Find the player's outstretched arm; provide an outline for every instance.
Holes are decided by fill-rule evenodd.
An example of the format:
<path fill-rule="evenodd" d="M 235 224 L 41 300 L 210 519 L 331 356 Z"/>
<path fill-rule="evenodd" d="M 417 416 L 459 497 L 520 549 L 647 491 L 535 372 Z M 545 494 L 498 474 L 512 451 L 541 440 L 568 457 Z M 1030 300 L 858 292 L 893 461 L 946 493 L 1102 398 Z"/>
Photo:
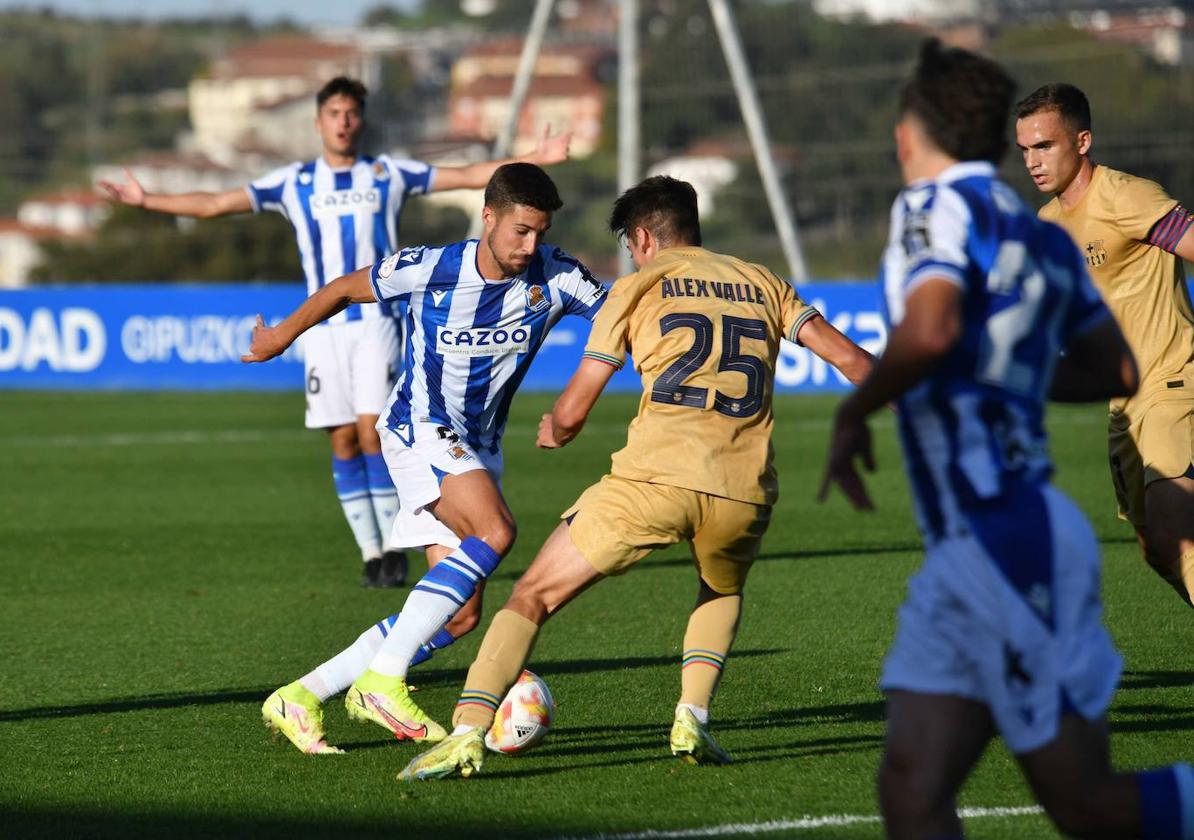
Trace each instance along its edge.
<path fill-rule="evenodd" d="M 457 189 L 479 189 L 484 188 L 496 170 L 503 165 L 514 162 L 524 162 L 542 166 L 548 166 L 568 160 L 568 151 L 572 132 L 567 132 L 554 136 L 550 135 L 550 126 L 548 126 L 535 149 L 526 155 L 483 162 L 462 167 L 437 167 L 429 191 L 439 191 Z"/>
<path fill-rule="evenodd" d="M 905 318 L 890 334 L 885 352 L 874 364 L 868 376 L 841 404 L 836 414 L 826 469 L 817 497 L 824 502 L 833 484 L 839 485 L 857 510 L 868 510 L 874 508 L 854 461 L 860 457 L 869 472 L 875 469 L 871 438 L 865 419 L 873 412 L 893 401 L 926 377 L 955 345 L 961 333 L 961 289 L 947 279 L 930 277 L 915 289 L 907 301 Z"/>
<path fill-rule="evenodd" d="M 583 358 L 565 390 L 557 400 L 551 413 L 542 416 L 537 443 L 540 448 L 554 449 L 564 446 L 579 434 L 590 412 L 616 369 L 613 365 L 590 358 Z"/>
<path fill-rule="evenodd" d="M 1109 316 L 1093 326 L 1070 338 L 1055 368 L 1050 390 L 1050 399 L 1059 402 L 1091 402 L 1132 395 L 1136 392 L 1139 382 L 1139 374 L 1134 356 L 1115 320 Z"/>
<path fill-rule="evenodd" d="M 106 192 L 112 201 L 167 214 L 200 218 L 208 218 L 237 213 L 247 213 L 253 209 L 247 190 L 238 189 L 221 192 L 196 192 L 177 194 L 160 194 L 148 193 L 128 169 L 124 169 L 125 183 L 101 181 L 97 185 Z"/>
<path fill-rule="evenodd" d="M 841 372 L 853 384 L 858 385 L 864 380 L 874 364 L 874 357 L 843 334 L 824 318 L 819 316 L 811 318 L 800 327 L 797 337 L 800 343 Z"/>
<path fill-rule="evenodd" d="M 320 289 L 275 327 L 267 326 L 259 314 L 252 335 L 249 353 L 241 357 L 241 362 L 264 362 L 281 354 L 306 330 L 343 310 L 350 304 L 377 301 L 370 279 L 371 267 L 367 267 L 338 278 Z"/>

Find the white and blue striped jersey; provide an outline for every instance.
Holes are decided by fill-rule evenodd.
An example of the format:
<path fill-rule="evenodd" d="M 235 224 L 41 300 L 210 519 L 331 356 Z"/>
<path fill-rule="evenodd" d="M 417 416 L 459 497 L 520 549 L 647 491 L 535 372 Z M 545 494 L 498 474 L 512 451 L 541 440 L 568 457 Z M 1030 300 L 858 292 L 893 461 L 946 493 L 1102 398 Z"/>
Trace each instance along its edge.
<path fill-rule="evenodd" d="M 429 191 L 434 171 L 428 164 L 382 156 L 360 156 L 349 169 L 332 169 L 322 157 L 304 163 L 296 162 L 276 170 L 256 180 L 246 187 L 255 213 L 270 210 L 282 213 L 294 226 L 309 296 L 335 278 L 375 263 L 398 250 L 397 231 L 399 216 L 408 196 Z M 395 317 L 388 305 L 354 304 L 325 323 L 343 323 L 364 318 Z"/>
<path fill-rule="evenodd" d="M 516 277 L 498 282 L 484 280 L 476 267 L 477 240 L 470 240 L 438 248 L 407 248 L 375 265 L 370 275 L 378 301 L 408 301 L 403 370 L 383 417 L 385 425 L 404 439 L 412 423 L 431 422 L 451 427 L 475 449 L 497 453 L 512 397 L 551 327 L 566 313 L 592 320 L 605 298 L 605 290 L 584 265 L 554 246 L 540 245 L 526 269 Z"/>
<path fill-rule="evenodd" d="M 1021 487 L 1044 484 L 1053 473 L 1043 424 L 1044 406 L 1058 352 L 1069 338 L 1110 315 L 1090 281 L 1077 248 L 1061 227 L 1039 220 L 1010 187 L 997 180 L 992 164 L 968 161 L 951 167 L 934 180 L 911 184 L 896 197 L 881 273 L 884 310 L 890 327 L 901 323 L 908 297 L 928 278 L 944 278 L 962 289 L 962 331 L 959 340 L 937 369 L 899 400 L 899 430 L 922 533 L 929 542 L 966 534 L 965 512 Z"/>

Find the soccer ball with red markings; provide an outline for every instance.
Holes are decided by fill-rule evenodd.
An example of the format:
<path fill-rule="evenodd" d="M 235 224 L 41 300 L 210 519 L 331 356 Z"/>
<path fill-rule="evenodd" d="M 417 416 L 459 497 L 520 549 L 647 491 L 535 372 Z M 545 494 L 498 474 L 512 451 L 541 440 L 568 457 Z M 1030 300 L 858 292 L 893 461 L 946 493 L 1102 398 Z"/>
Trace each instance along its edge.
<path fill-rule="evenodd" d="M 554 704 L 551 693 L 543 680 L 528 670 L 524 670 L 498 707 L 493 725 L 486 735 L 485 744 L 491 751 L 508 754 L 518 753 L 527 750 L 542 741 L 549 731 L 553 720 Z"/>

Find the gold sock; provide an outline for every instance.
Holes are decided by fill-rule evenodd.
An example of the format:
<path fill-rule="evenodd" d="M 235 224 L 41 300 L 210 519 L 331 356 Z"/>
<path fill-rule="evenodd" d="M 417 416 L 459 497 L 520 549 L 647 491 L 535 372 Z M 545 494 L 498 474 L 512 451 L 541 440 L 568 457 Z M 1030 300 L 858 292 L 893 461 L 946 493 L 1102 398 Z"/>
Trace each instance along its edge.
<path fill-rule="evenodd" d="M 735 637 L 742 601 L 741 594 L 713 598 L 695 608 L 690 617 L 684 639 L 681 678 L 681 695 L 680 702 L 707 709 L 711 702 L 723 669 L 726 657 Z"/>
<path fill-rule="evenodd" d="M 453 714 L 453 725 L 478 726 L 487 731 L 492 725 L 498 706 L 511 686 L 517 681 L 531 653 L 539 628 L 534 622 L 513 611 L 504 609 L 496 614 L 485 635 L 475 660 L 469 670 L 464 687 Z"/>

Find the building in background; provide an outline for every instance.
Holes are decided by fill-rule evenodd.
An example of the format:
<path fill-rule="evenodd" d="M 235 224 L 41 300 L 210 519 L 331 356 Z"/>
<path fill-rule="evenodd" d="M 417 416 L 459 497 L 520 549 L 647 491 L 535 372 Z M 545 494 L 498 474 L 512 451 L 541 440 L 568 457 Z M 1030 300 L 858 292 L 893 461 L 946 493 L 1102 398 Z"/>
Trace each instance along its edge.
<path fill-rule="evenodd" d="M 27 285 L 34 270 L 43 259 L 42 245 L 49 241 L 86 241 L 92 239 L 96 230 L 110 213 L 110 207 L 106 201 L 92 192 L 83 190 L 63 190 L 36 196 L 20 203 L 16 218 L 0 219 L 0 288 L 19 288 Z"/>
<path fill-rule="evenodd" d="M 307 159 L 319 153 L 319 139 L 313 129 L 314 95 L 329 78 L 345 74 L 362 80 L 367 86 L 376 87 L 379 73 L 376 57 L 346 43 L 336 43 L 303 36 L 287 36 L 258 40 L 232 50 L 213 63 L 208 73 L 191 81 L 188 91 L 191 134 L 179 145 L 183 150 L 201 154 L 221 165 L 239 168 L 241 149 L 267 146 L 275 152 L 279 160 Z"/>
<path fill-rule="evenodd" d="M 534 146 L 547 125 L 555 131 L 572 131 L 571 154 L 581 159 L 591 155 L 599 143 L 606 104 L 605 79 L 613 72 L 615 55 L 609 47 L 593 44 L 544 44 L 536 63 L 526 102 L 517 126 L 513 152 L 520 153 Z M 509 38 L 478 45 L 461 56 L 453 67 L 449 105 L 449 130 L 453 137 L 489 141 L 499 136 L 510 116 L 510 97 L 523 46 L 522 39 Z"/>

